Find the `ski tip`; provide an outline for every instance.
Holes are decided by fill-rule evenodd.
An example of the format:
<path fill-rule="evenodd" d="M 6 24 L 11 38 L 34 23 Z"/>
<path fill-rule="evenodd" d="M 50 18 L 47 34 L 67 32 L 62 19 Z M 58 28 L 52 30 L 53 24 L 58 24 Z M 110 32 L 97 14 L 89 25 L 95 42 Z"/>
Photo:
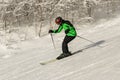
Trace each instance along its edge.
<path fill-rule="evenodd" d="M 45 65 L 56 61 L 58 59 L 54 59 L 44 62 L 40 63 L 41 65 Z"/>
<path fill-rule="evenodd" d="M 45 65 L 45 63 L 40 63 L 40 65 Z"/>

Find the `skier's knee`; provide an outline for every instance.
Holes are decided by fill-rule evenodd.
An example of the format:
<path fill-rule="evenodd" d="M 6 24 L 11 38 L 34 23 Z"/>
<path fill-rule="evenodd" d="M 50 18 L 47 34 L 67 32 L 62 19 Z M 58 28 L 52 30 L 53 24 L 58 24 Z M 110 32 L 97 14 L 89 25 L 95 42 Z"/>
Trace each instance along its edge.
<path fill-rule="evenodd" d="M 64 46 L 68 44 L 66 42 L 62 42 L 63 47 Z"/>

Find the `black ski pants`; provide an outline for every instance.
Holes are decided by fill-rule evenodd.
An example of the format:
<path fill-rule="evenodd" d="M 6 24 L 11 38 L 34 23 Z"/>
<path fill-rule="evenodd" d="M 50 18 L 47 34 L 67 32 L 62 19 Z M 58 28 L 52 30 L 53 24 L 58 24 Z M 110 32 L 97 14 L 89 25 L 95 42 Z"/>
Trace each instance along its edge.
<path fill-rule="evenodd" d="M 72 41 L 76 36 L 68 36 L 66 35 L 62 43 L 62 49 L 63 53 L 69 53 L 68 44 L 68 43 Z"/>

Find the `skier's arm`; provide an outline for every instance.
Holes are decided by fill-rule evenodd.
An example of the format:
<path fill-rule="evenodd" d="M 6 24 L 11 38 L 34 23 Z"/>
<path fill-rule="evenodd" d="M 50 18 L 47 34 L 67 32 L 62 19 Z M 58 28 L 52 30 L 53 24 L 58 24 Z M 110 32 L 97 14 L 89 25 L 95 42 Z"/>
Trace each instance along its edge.
<path fill-rule="evenodd" d="M 58 26 L 60 27 L 56 30 L 53 30 L 53 33 L 58 33 L 62 31 L 63 27 L 64 26 Z"/>

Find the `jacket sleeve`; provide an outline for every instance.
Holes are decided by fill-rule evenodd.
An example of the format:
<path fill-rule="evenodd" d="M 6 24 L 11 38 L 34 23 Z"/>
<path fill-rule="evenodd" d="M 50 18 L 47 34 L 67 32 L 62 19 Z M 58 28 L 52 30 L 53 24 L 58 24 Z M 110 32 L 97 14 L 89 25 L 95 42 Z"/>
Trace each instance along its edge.
<path fill-rule="evenodd" d="M 57 30 L 53 30 L 53 33 L 58 33 L 62 31 L 63 28 L 64 27 L 60 25 L 58 29 Z"/>

